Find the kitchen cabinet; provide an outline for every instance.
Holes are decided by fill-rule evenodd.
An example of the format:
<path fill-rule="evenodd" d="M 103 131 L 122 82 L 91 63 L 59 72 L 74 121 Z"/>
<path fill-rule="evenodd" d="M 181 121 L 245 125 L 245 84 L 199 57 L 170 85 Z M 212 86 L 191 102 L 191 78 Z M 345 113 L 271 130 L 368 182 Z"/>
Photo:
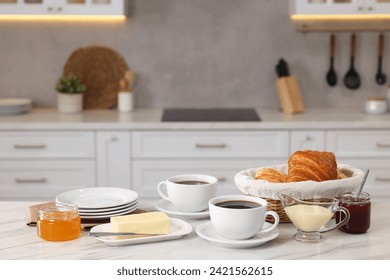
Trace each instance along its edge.
<path fill-rule="evenodd" d="M 24 200 L 28 199 L 40 201 L 43 200 L 52 200 L 60 193 L 75 189 L 91 187 L 95 187 L 95 164 L 93 160 L 0 160 L 0 200 Z"/>
<path fill-rule="evenodd" d="M 95 156 L 95 135 L 93 131 L 62 131 L 53 130 L 49 131 L 15 132 L 10 131 L 0 132 L 0 199 L 21 199 L 52 200 L 58 194 L 68 190 L 89 187 L 93 187 L 96 185 Z"/>
<path fill-rule="evenodd" d="M 344 15 L 363 14 L 388 14 L 390 11 L 390 0 L 297 0 L 293 1 L 292 8 L 293 14 L 302 15 L 335 15 L 340 14 Z"/>
<path fill-rule="evenodd" d="M 219 194 L 230 194 L 239 193 L 234 183 L 234 176 L 241 170 L 261 166 L 285 163 L 288 157 L 289 137 L 288 131 L 134 131 L 132 135 L 133 142 L 132 149 L 133 161 L 132 165 L 133 183 L 134 189 L 143 197 L 158 197 L 156 187 L 159 182 L 170 176 L 186 173 L 202 173 L 214 176 L 219 179 L 218 190 Z"/>
<path fill-rule="evenodd" d="M 97 145 L 97 185 L 100 187 L 117 187 L 130 188 L 130 183 L 131 158 L 130 151 L 130 131 L 99 131 L 96 133 Z"/>
<path fill-rule="evenodd" d="M 301 150 L 313 150 L 324 151 L 325 149 L 325 131 L 321 130 L 293 130 L 295 131 L 291 131 L 290 136 L 290 154 L 292 154 L 296 151 Z"/>
<path fill-rule="evenodd" d="M 375 196 L 384 195 L 390 195 L 390 131 L 386 130 L 347 130 L 345 131 L 328 131 L 326 136 L 327 150 L 334 152 L 338 160 L 338 162 L 347 163 L 363 170 L 370 169 L 370 174 L 367 180 L 365 190 L 366 191 Z"/>
<path fill-rule="evenodd" d="M 0 0 L 0 14 L 3 15 L 126 15 L 126 0 Z"/>

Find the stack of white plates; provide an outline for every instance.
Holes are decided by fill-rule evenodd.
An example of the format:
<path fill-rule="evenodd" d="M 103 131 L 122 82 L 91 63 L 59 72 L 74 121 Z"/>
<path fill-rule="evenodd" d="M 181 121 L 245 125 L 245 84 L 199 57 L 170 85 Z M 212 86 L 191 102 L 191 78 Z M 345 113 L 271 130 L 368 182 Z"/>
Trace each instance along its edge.
<path fill-rule="evenodd" d="M 13 115 L 22 114 L 28 112 L 31 108 L 32 104 L 32 100 L 31 99 L 19 98 L 2 98 L 4 99 L 0 99 L 0 115 Z"/>
<path fill-rule="evenodd" d="M 77 205 L 79 210 L 80 217 L 84 220 L 93 219 L 108 218 L 110 217 L 124 215 L 136 210 L 138 202 L 138 195 L 136 192 L 122 188 L 115 188 L 99 187 L 97 188 L 88 188 L 75 190 L 63 193 L 56 197 L 56 203 L 64 205 Z"/>

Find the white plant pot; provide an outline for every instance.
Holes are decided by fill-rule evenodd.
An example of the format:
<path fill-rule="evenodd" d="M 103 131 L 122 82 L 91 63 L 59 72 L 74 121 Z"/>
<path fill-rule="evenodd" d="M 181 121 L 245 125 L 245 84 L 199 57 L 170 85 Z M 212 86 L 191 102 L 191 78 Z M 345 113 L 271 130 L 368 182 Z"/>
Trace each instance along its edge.
<path fill-rule="evenodd" d="M 72 114 L 81 112 L 83 109 L 83 94 L 75 94 L 57 93 L 57 101 L 58 111 L 62 113 Z"/>

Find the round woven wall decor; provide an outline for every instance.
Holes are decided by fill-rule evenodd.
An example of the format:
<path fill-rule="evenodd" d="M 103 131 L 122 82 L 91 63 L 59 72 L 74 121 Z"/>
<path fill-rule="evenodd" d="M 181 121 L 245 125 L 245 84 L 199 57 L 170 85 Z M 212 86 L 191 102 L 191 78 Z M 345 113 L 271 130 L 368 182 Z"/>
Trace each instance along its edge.
<path fill-rule="evenodd" d="M 124 59 L 115 51 L 107 47 L 99 46 L 90 46 L 75 50 L 68 59 L 64 67 L 64 74 L 67 75 L 72 73 L 79 77 L 83 83 L 85 83 L 87 88 L 84 97 L 84 109 L 107 109 L 115 107 L 117 104 L 117 96 L 119 89 L 119 82 L 124 76 L 125 72 L 129 69 Z"/>

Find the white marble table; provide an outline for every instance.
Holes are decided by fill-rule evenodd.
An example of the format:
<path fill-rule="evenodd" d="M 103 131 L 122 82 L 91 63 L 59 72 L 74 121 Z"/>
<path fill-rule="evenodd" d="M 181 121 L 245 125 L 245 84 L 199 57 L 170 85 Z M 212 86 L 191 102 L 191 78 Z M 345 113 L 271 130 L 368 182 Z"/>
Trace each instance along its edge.
<path fill-rule="evenodd" d="M 66 242 L 49 242 L 41 240 L 36 233 L 36 228 L 25 226 L 26 212 L 26 207 L 37 202 L 22 202 L 0 201 L 0 259 L 5 260 L 26 259 L 61 259 L 86 260 L 105 259 L 124 260 L 128 259 L 141 260 L 156 260 L 160 259 L 177 260 L 238 259 L 260 259 L 284 260 L 297 259 L 381 259 L 390 260 L 390 199 L 372 199 L 372 224 L 368 233 L 359 235 L 347 234 L 337 230 L 323 235 L 325 239 L 322 243 L 312 244 L 304 244 L 294 240 L 292 236 L 295 230 L 292 224 L 283 224 L 279 225 L 280 235 L 277 239 L 258 247 L 249 249 L 230 249 L 216 246 L 202 239 L 196 235 L 195 230 L 184 238 L 177 240 L 155 243 L 143 244 L 119 247 L 110 247 L 83 232 L 81 237 L 75 240 Z M 141 208 L 150 209 L 153 203 L 140 201 Z M 193 228 L 207 220 L 189 221 Z"/>

